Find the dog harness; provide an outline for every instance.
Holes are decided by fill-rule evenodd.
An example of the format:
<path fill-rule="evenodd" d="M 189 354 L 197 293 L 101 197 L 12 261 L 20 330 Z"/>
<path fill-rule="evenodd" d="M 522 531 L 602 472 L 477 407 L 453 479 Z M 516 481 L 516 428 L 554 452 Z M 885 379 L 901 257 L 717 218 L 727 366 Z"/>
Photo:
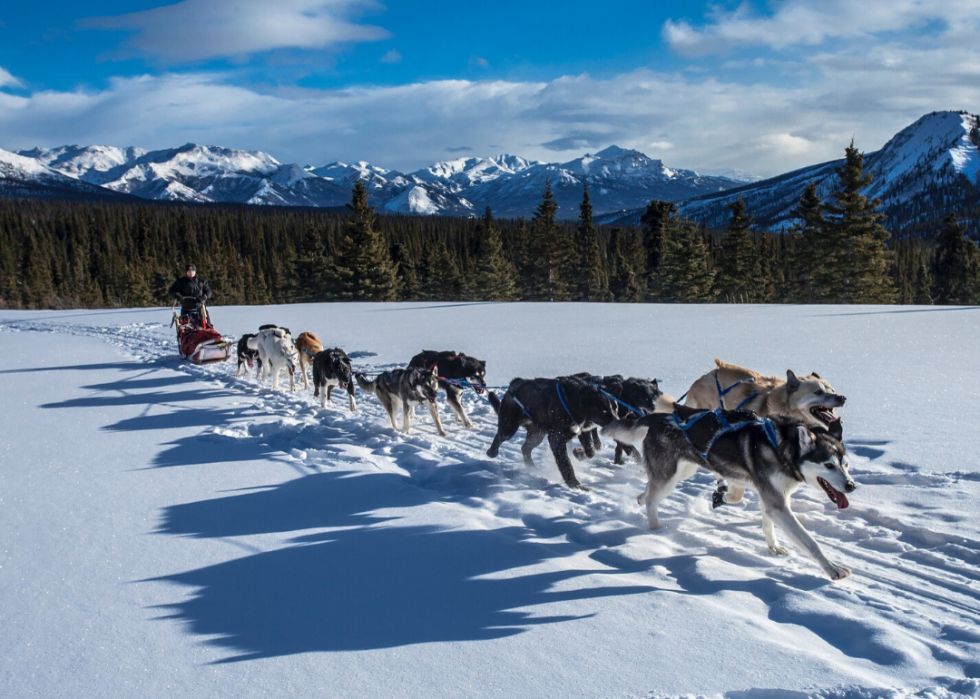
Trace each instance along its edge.
<path fill-rule="evenodd" d="M 725 435 L 753 425 L 761 425 L 773 449 L 778 451 L 779 445 L 779 437 L 772 422 L 769 418 L 754 418 L 732 424 L 725 416 L 724 412 L 734 412 L 718 409 L 711 411 L 705 411 L 698 414 L 686 421 L 682 420 L 675 412 L 671 416 L 675 424 L 703 460 L 707 461 L 709 452 L 718 439 Z M 703 418 L 709 415 L 714 415 L 719 427 L 712 433 L 711 437 L 703 451 L 695 443 L 690 434 L 691 429 Z"/>
<path fill-rule="evenodd" d="M 723 390 L 718 379 L 718 370 L 715 370 L 714 377 L 719 396 L 719 401 L 723 410 L 724 408 L 724 396 L 736 387 L 743 383 L 755 383 L 754 377 L 749 377 L 738 381 L 734 383 L 727 388 Z M 760 394 L 757 390 L 741 402 L 734 410 L 740 410 Z"/>
<path fill-rule="evenodd" d="M 618 399 L 614 396 L 604 390 L 597 384 L 593 383 L 592 385 L 601 393 L 617 403 L 625 407 L 638 417 L 642 417 L 645 413 Z"/>

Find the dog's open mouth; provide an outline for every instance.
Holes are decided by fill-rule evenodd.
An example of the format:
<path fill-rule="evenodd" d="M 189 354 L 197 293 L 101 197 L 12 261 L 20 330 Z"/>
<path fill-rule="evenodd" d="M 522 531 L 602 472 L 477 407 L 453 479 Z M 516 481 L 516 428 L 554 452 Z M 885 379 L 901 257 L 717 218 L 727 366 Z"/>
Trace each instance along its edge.
<path fill-rule="evenodd" d="M 821 406 L 815 406 L 810 409 L 811 415 L 820 420 L 825 424 L 830 425 L 838 420 L 833 408 Z"/>
<path fill-rule="evenodd" d="M 830 499 L 839 509 L 845 509 L 849 506 L 849 502 L 845 494 L 837 490 L 824 479 L 818 476 L 818 482 Z"/>

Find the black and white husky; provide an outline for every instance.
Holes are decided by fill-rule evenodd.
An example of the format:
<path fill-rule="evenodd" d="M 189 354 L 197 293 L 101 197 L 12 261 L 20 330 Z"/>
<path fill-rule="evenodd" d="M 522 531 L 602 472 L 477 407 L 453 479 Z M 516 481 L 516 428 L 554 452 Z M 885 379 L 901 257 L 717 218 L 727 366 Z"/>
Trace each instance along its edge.
<path fill-rule="evenodd" d="M 778 543 L 775 531 L 777 525 L 794 544 L 808 554 L 831 579 L 838 580 L 850 575 L 850 570 L 831 562 L 790 509 L 790 496 L 804 483 L 823 491 L 840 510 L 850 505 L 846 496 L 857 487 L 849 474 L 846 450 L 839 437 L 822 428 L 809 428 L 798 420 L 780 416 L 759 419 L 750 411 L 702 411 L 676 406 L 676 413 L 648 415 L 637 420 L 618 420 L 604 427 L 603 434 L 620 441 L 643 444 L 643 458 L 649 481 L 638 502 L 646 505 L 650 529 L 661 528 L 657 505 L 673 491 L 679 481 L 689 478 L 702 466 L 737 486 L 758 491 L 763 520 L 763 530 L 771 555 L 786 555 L 789 551 Z"/>
<path fill-rule="evenodd" d="M 436 373 L 439 387 L 446 393 L 447 401 L 457 418 L 468 430 L 473 427 L 459 399 L 468 385 L 481 395 L 485 390 L 486 362 L 456 351 L 442 351 L 424 350 L 411 359 L 408 366 L 427 369 Z"/>
<path fill-rule="evenodd" d="M 513 379 L 502 399 L 490 396 L 491 403 L 498 414 L 497 432 L 487 453 L 490 458 L 495 458 L 502 443 L 511 439 L 522 425 L 528 432 L 522 450 L 525 464 L 531 468 L 534 464 L 531 453 L 546 437 L 564 481 L 571 488 L 589 490 L 578 481 L 568 455 L 566 443 L 577 435 L 589 459 L 595 454 L 591 439 L 581 435 L 611 422 L 615 416 L 611 402 L 592 384 L 578 377 L 570 376 L 561 378 Z"/>
<path fill-rule="evenodd" d="M 248 339 L 255 337 L 255 334 L 245 333 L 239 340 L 237 344 L 237 360 L 238 364 L 236 374 L 236 378 L 241 375 L 247 376 L 250 369 L 254 367 L 257 360 L 258 366 L 256 374 L 261 373 L 261 361 L 258 350 L 248 348 Z"/>
<path fill-rule="evenodd" d="M 410 431 L 412 410 L 416 405 L 427 404 L 440 436 L 447 436 L 435 407 L 438 388 L 437 375 L 431 370 L 416 368 L 387 370 L 371 382 L 361 374 L 354 373 L 358 386 L 363 390 L 376 395 L 388 414 L 393 428 L 397 431 L 396 414 L 400 408 L 403 413 L 403 431 L 408 435 Z"/>
<path fill-rule="evenodd" d="M 313 358 L 313 370 L 314 396 L 321 398 L 321 407 L 325 407 L 334 386 L 342 386 L 348 393 L 350 410 L 355 413 L 357 409 L 354 393 L 353 369 L 349 358 L 344 350 L 339 348 L 321 350 Z"/>

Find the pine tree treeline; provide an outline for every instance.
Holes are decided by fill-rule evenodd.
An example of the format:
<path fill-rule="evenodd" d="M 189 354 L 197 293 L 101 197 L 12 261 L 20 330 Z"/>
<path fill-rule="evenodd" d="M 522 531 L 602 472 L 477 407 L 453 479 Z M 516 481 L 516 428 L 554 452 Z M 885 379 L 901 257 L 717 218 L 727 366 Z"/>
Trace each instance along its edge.
<path fill-rule="evenodd" d="M 488 206 L 481 219 L 379 215 L 369 206 L 363 185 L 356 187 L 347 212 L 282 208 L 0 200 L 0 308 L 130 307 L 164 305 L 166 289 L 191 260 L 213 287 L 215 303 L 225 305 L 360 300 L 498 300 L 657 302 L 927 303 L 980 304 L 980 250 L 952 217 L 932 236 L 890 240 L 875 203 L 860 194 L 867 185 L 862 156 L 851 143 L 831 198 L 821 202 L 813 185 L 807 187 L 795 211 L 798 223 L 789 232 L 752 231 L 752 218 L 741 199 L 732 204 L 729 227 L 712 231 L 680 216 L 674 203 L 652 200 L 638 227 L 608 228 L 594 224 L 587 186 L 575 221 L 561 221 L 549 186 L 532 220 L 495 219 Z"/>

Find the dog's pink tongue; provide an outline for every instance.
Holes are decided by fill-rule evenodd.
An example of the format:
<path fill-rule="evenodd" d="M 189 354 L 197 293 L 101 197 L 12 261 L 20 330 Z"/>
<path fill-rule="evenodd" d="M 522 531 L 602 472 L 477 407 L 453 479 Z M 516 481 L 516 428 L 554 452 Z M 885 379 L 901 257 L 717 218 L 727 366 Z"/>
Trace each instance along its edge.
<path fill-rule="evenodd" d="M 845 494 L 836 490 L 838 498 L 837 505 L 839 510 L 845 509 L 849 506 L 849 502 Z"/>

